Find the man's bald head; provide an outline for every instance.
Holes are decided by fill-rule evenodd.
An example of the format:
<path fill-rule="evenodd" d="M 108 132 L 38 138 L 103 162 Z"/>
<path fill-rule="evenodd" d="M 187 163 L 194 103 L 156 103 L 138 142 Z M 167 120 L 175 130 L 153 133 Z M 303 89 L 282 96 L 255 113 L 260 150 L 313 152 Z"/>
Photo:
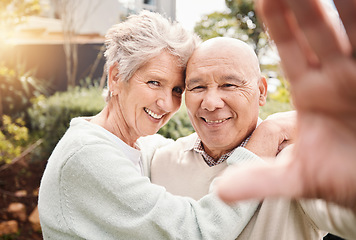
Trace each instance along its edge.
<path fill-rule="evenodd" d="M 208 40 L 200 44 L 194 52 L 189 61 L 190 62 L 197 60 L 199 61 L 203 59 L 207 61 L 212 58 L 212 61 L 216 61 L 218 59 L 228 59 L 228 61 L 234 62 L 236 66 L 239 66 L 239 68 L 244 69 L 247 77 L 255 79 L 259 79 L 261 75 L 259 64 L 259 61 L 254 51 L 251 46 L 244 42 L 240 40 L 234 38 L 222 37 L 217 37 Z M 188 66 L 189 69 L 189 62 Z"/>

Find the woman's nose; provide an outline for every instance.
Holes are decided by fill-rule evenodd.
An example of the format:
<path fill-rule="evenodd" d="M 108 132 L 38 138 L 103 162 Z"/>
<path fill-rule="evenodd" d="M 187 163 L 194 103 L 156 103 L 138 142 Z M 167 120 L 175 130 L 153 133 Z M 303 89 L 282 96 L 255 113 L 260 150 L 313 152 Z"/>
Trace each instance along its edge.
<path fill-rule="evenodd" d="M 168 112 L 172 112 L 176 111 L 179 107 L 180 105 L 180 101 L 174 97 L 172 93 L 165 93 L 167 94 L 162 94 L 162 96 L 157 100 L 157 104 L 163 111 Z"/>

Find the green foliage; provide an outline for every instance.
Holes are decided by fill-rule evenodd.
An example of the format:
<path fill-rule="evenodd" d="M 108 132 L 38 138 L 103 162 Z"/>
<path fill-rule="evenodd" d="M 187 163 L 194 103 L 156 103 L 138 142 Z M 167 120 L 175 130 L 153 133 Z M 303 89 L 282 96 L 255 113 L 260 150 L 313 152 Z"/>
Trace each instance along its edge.
<path fill-rule="evenodd" d="M 277 101 L 277 100 L 267 98 L 267 102 L 266 102 L 265 106 L 260 107 L 260 115 L 259 113 L 260 118 L 265 119 L 270 115 L 274 113 L 287 111 L 294 110 L 293 106 L 290 103 Z"/>
<path fill-rule="evenodd" d="M 185 105 L 183 105 L 177 113 L 170 119 L 168 123 L 161 128 L 158 133 L 162 135 L 167 138 L 171 138 L 175 140 L 181 137 L 187 136 L 195 131 L 191 124 L 187 113 Z"/>
<path fill-rule="evenodd" d="M 275 76 L 272 77 L 278 79 L 281 84 L 282 85 L 278 86 L 276 91 L 268 94 L 268 95 L 267 101 L 265 105 L 266 106 L 260 107 L 260 117 L 263 119 L 272 114 L 278 112 L 283 112 L 293 110 L 295 110 L 290 98 L 289 84 L 288 83 L 282 75 L 281 67 L 277 64 L 274 64 L 270 65 L 263 65 L 261 66 L 262 70 L 264 73 L 264 75 L 268 75 L 268 72 L 272 72 Z"/>
<path fill-rule="evenodd" d="M 255 10 L 254 7 L 254 0 L 225 0 L 226 5 L 230 10 L 230 15 L 236 19 L 238 23 L 238 27 L 240 31 L 244 33 L 244 35 L 240 35 L 239 39 L 243 40 L 249 43 L 254 47 L 257 54 L 259 53 L 261 49 L 267 47 L 267 41 L 265 41 L 266 37 L 262 26 L 261 25 Z"/>
<path fill-rule="evenodd" d="M 29 138 L 28 131 L 29 130 L 25 127 L 25 123 L 21 118 L 15 119 L 13 122 L 10 116 L 2 115 L 2 125 L 0 129 L 0 164 L 9 163 L 16 157 L 20 155 Z"/>
<path fill-rule="evenodd" d="M 272 94 L 270 94 L 270 98 L 279 102 L 284 103 L 290 103 L 291 95 L 289 89 L 289 85 L 287 81 L 283 80 L 282 79 L 281 83 L 280 87 L 279 85 L 276 92 Z"/>
<path fill-rule="evenodd" d="M 194 30 L 204 41 L 216 37 L 231 37 L 239 39 L 247 43 L 253 47 L 257 55 L 264 54 L 266 53 L 269 46 L 266 35 L 257 17 L 254 7 L 254 0 L 225 0 L 226 4 L 230 11 L 226 13 L 215 12 L 211 14 L 204 16 L 201 21 L 196 24 Z"/>
<path fill-rule="evenodd" d="M 7 234 L 0 236 L 0 240 L 15 240 L 19 238 L 20 234 L 20 232 L 16 232 L 18 233 L 8 234 Z"/>
<path fill-rule="evenodd" d="M 195 33 L 196 33 L 201 37 L 203 41 L 210 39 L 210 38 L 227 36 L 230 37 L 237 37 L 238 28 L 238 24 L 235 18 L 231 17 L 232 16 L 226 13 L 215 12 L 208 15 L 203 16 L 201 20 L 197 23 L 194 29 Z"/>
<path fill-rule="evenodd" d="M 24 21 L 26 17 L 33 15 L 37 15 L 41 12 L 40 0 L 1 0 L 0 3 L 0 30 L 8 30 L 12 28 L 16 25 Z"/>
<path fill-rule="evenodd" d="M 25 66 L 18 66 L 17 69 L 11 69 L 5 66 L 0 64 L 0 114 L 4 113 L 5 114 L 13 115 L 20 112 L 24 111 L 31 104 L 30 99 L 39 95 L 48 93 L 49 83 L 39 79 L 33 77 L 34 71 L 25 71 Z"/>
<path fill-rule="evenodd" d="M 230 15 L 234 17 L 238 20 L 239 24 L 239 27 L 246 32 L 249 36 L 249 38 L 257 39 L 259 37 L 259 33 L 264 31 L 263 30 L 260 25 L 254 8 L 254 1 L 252 0 L 225 0 L 225 2 L 227 6 L 230 10 Z"/>
<path fill-rule="evenodd" d="M 43 138 L 45 142 L 41 145 L 40 154 L 38 151 L 37 155 L 41 154 L 40 158 L 47 158 L 59 140 L 63 135 L 69 126 L 70 120 L 75 117 L 82 116 L 91 116 L 95 115 L 102 110 L 105 105 L 104 98 L 101 91 L 98 87 L 91 87 L 87 88 L 81 87 L 76 87 L 64 92 L 57 92 L 52 96 L 47 98 L 43 96 L 36 98 L 33 102 L 33 106 L 28 111 L 32 130 L 37 132 L 38 136 Z"/>

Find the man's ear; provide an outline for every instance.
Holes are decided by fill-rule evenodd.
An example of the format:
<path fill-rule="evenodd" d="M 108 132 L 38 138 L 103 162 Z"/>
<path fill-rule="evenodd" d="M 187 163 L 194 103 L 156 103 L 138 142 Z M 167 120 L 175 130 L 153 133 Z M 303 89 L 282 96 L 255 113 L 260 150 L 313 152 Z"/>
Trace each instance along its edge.
<path fill-rule="evenodd" d="M 110 66 L 108 74 L 108 83 L 109 91 L 114 95 L 118 94 L 118 90 L 119 76 L 118 63 L 116 62 L 111 66 Z"/>
<path fill-rule="evenodd" d="M 268 87 L 266 78 L 264 76 L 260 76 L 262 77 L 260 78 L 258 83 L 260 94 L 259 100 L 259 104 L 260 106 L 264 106 L 266 102 L 267 94 L 267 89 Z"/>

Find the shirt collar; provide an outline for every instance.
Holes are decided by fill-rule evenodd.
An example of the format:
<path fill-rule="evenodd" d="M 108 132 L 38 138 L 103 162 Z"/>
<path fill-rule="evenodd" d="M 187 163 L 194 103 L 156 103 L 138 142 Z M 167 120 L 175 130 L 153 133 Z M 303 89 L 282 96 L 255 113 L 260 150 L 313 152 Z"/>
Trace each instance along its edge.
<path fill-rule="evenodd" d="M 203 158 L 206 163 L 211 167 L 219 164 L 223 162 L 230 157 L 236 148 L 235 148 L 227 153 L 223 154 L 216 162 L 211 156 L 207 154 L 203 147 L 201 139 L 198 136 L 197 138 L 192 149 L 196 152 L 200 154 Z M 250 138 L 252 134 L 251 134 L 243 141 L 242 141 L 238 147 L 245 147 Z M 257 124 L 257 126 L 263 121 L 259 118 Z"/>
<path fill-rule="evenodd" d="M 202 142 L 200 138 L 197 138 L 197 139 L 194 145 L 193 150 L 200 154 L 208 165 L 211 167 L 219 164 L 223 162 L 230 157 L 236 148 L 224 154 L 216 161 L 207 153 L 206 152 L 202 144 Z M 250 137 L 250 136 L 244 140 L 238 147 L 244 147 L 247 143 Z"/>

